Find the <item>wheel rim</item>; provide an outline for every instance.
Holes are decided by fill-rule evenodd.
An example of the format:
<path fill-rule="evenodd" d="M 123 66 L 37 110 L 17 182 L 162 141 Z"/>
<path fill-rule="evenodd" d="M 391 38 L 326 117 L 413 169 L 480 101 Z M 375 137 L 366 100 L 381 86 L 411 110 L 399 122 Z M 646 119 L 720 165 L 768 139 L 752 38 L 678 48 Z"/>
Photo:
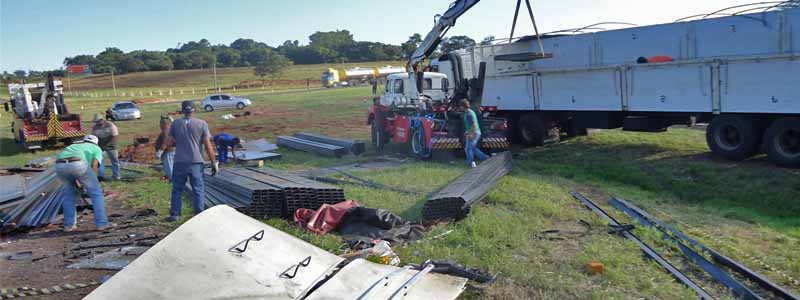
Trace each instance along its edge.
<path fill-rule="evenodd" d="M 795 158 L 800 157 L 800 130 L 796 129 L 788 129 L 775 136 L 774 142 L 776 147 L 775 148 L 782 156 L 791 158 Z"/>
<path fill-rule="evenodd" d="M 373 145 L 376 149 L 380 149 L 380 141 L 381 137 L 379 129 L 378 131 L 376 127 L 373 123 L 372 130 L 372 137 L 373 137 L 372 141 Z"/>
<path fill-rule="evenodd" d="M 717 131 L 715 135 L 715 139 L 718 145 L 725 150 L 734 150 L 740 147 L 742 142 L 742 138 L 739 130 L 737 127 L 730 125 L 722 125 Z"/>
<path fill-rule="evenodd" d="M 420 155 L 422 152 L 421 141 L 421 136 L 419 131 L 416 131 L 412 137 L 412 142 L 411 140 L 412 148 L 412 152 L 416 155 Z"/>

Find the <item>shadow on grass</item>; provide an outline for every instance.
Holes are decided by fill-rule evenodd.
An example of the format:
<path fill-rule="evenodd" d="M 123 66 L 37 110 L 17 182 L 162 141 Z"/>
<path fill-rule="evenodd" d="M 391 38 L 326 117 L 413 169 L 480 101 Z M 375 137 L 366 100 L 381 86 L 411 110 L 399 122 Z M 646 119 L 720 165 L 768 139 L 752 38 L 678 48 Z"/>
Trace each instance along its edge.
<path fill-rule="evenodd" d="M 796 199 L 800 191 L 800 178 L 795 170 L 783 169 L 769 164 L 762 156 L 742 162 L 732 162 L 713 157 L 707 152 L 694 147 L 685 148 L 666 142 L 664 147 L 657 141 L 614 140 L 608 143 L 601 141 L 597 142 L 590 138 L 583 138 L 542 148 L 520 149 L 517 160 L 519 171 L 553 175 L 597 186 L 617 185 L 634 187 L 653 194 L 666 194 L 674 197 L 657 197 L 665 199 L 678 199 L 676 205 L 696 205 L 712 213 L 723 217 L 758 223 L 784 231 L 800 228 L 800 203 Z"/>

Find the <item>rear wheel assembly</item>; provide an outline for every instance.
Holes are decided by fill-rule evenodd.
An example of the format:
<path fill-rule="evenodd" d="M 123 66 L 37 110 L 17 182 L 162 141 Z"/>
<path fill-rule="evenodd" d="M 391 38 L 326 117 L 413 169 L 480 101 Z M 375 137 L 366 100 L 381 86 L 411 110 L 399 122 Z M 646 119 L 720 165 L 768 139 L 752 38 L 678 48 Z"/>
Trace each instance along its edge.
<path fill-rule="evenodd" d="M 781 166 L 797 168 L 800 167 L 800 119 L 796 118 L 783 118 L 772 123 L 765 132 L 763 142 L 769 159 L 774 163 Z"/>
<path fill-rule="evenodd" d="M 518 139 L 523 145 L 532 146 L 542 146 L 547 135 L 543 120 L 538 115 L 532 114 L 526 114 L 520 118 L 517 124 L 517 133 Z"/>
<path fill-rule="evenodd" d="M 716 117 L 712 120 L 707 129 L 706 136 L 707 143 L 712 152 L 727 159 L 737 161 L 746 159 L 756 153 L 760 142 L 760 136 L 758 128 L 758 123 L 756 119 L 744 116 L 728 116 L 724 115 Z"/>

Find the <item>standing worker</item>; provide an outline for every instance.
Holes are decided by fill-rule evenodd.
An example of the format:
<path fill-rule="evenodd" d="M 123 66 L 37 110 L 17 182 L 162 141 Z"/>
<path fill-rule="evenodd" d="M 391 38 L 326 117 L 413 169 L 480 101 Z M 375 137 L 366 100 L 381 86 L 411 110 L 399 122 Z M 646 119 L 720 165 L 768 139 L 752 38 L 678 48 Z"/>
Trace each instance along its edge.
<path fill-rule="evenodd" d="M 235 151 L 235 147 L 239 145 L 241 142 L 239 138 L 230 134 L 223 132 L 213 135 L 213 141 L 217 148 L 218 160 L 220 163 L 224 164 L 227 162 L 228 154 L 228 148 L 230 148 L 234 160 L 236 156 Z"/>
<path fill-rule="evenodd" d="M 116 224 L 108 222 L 103 195 L 98 179 L 95 173 L 103 159 L 102 151 L 98 145 L 98 137 L 91 135 L 86 135 L 81 143 L 73 144 L 67 147 L 57 156 L 55 170 L 58 178 L 67 189 L 62 206 L 64 217 L 64 232 L 70 232 L 76 229 L 76 203 L 82 193 L 77 183 L 85 189 L 91 199 L 94 215 L 94 222 L 97 230 L 104 230 L 116 226 Z"/>
<path fill-rule="evenodd" d="M 114 180 L 121 180 L 120 169 L 120 164 L 118 154 L 118 146 L 119 132 L 117 126 L 113 123 L 102 118 L 100 114 L 95 114 L 93 120 L 95 123 L 92 129 L 92 135 L 96 136 L 99 140 L 98 146 L 108 155 L 111 165 L 112 173 Z M 105 165 L 104 160 L 101 159 L 98 174 L 100 178 L 105 179 Z"/>
<path fill-rule="evenodd" d="M 476 164 L 474 160 L 475 156 L 481 160 L 485 160 L 489 157 L 478 148 L 478 143 L 481 137 L 481 133 L 476 113 L 470 108 L 470 103 L 468 99 L 461 100 L 461 110 L 463 113 L 463 120 L 465 132 L 465 142 L 466 162 L 471 168 L 475 168 Z"/>
<path fill-rule="evenodd" d="M 212 177 L 219 171 L 219 162 L 215 161 L 208 124 L 202 119 L 194 118 L 193 114 L 196 110 L 193 101 L 182 101 L 181 110 L 184 115 L 181 119 L 175 120 L 170 129 L 167 140 L 162 146 L 161 150 L 166 151 L 168 147 L 175 146 L 175 153 L 172 174 L 172 187 L 170 215 L 166 220 L 171 222 L 176 221 L 180 215 L 182 204 L 182 195 L 187 179 L 191 182 L 192 198 L 194 213 L 198 214 L 204 210 L 204 183 L 203 178 L 204 160 L 200 148 L 204 147 L 207 155 L 212 164 Z"/>
<path fill-rule="evenodd" d="M 165 148 L 163 147 L 165 143 L 173 121 L 172 117 L 167 115 L 168 116 L 161 116 L 160 123 L 160 133 L 156 140 L 155 146 L 156 152 L 156 158 L 162 162 L 162 167 L 164 172 L 165 178 L 171 180 L 172 176 L 172 172 L 175 153 L 175 146 L 170 146 Z M 166 149 L 162 150 L 162 148 Z"/>

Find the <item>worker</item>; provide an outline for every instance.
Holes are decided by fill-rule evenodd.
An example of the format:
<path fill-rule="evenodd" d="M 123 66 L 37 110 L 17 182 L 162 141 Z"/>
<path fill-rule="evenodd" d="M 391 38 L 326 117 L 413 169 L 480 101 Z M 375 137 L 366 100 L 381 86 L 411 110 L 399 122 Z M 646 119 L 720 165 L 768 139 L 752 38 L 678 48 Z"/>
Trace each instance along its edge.
<path fill-rule="evenodd" d="M 166 147 L 165 150 L 161 150 L 169 133 L 173 120 L 171 116 L 167 115 L 166 116 L 161 116 L 159 127 L 160 125 L 160 133 L 155 142 L 156 155 L 156 159 L 161 161 L 165 179 L 171 180 L 175 151 L 175 147 L 173 146 Z"/>
<path fill-rule="evenodd" d="M 170 147 L 175 146 L 175 153 L 172 171 L 172 187 L 170 215 L 166 220 L 172 222 L 177 221 L 181 213 L 183 191 L 188 178 L 192 191 L 192 200 L 194 213 L 198 214 L 204 210 L 204 202 L 205 196 L 203 175 L 204 159 L 200 149 L 204 147 L 208 158 L 211 162 L 212 168 L 212 176 L 219 172 L 219 162 L 214 160 L 214 156 L 208 124 L 204 120 L 193 117 L 193 114 L 196 110 L 193 101 L 183 101 L 180 106 L 184 117 L 174 121 L 167 136 L 167 141 L 162 146 L 161 150 L 165 151 Z"/>
<path fill-rule="evenodd" d="M 460 104 L 461 110 L 463 113 L 463 120 L 465 132 L 465 144 L 466 162 L 471 168 L 475 168 L 476 166 L 474 159 L 476 157 L 481 160 L 485 160 L 489 157 L 478 148 L 478 142 L 480 141 L 481 133 L 476 113 L 470 107 L 470 103 L 468 99 L 463 99 Z"/>
<path fill-rule="evenodd" d="M 81 143 L 75 143 L 65 148 L 57 157 L 55 167 L 57 176 L 67 190 L 62 203 L 62 209 L 64 217 L 64 232 L 70 232 L 76 229 L 76 203 L 82 193 L 77 184 L 85 189 L 91 200 L 95 226 L 97 230 L 105 230 L 116 226 L 116 224 L 108 222 L 103 195 L 96 173 L 103 158 L 102 151 L 98 145 L 98 137 L 91 135 L 86 135 Z"/>
<path fill-rule="evenodd" d="M 100 114 L 95 114 L 93 120 L 95 124 L 92 128 L 92 134 L 99 138 L 99 146 L 108 156 L 111 163 L 112 174 L 114 180 L 121 180 L 120 167 L 120 163 L 118 155 L 118 146 L 119 132 L 117 126 L 113 123 L 104 119 Z M 98 174 L 98 176 L 101 180 L 105 179 L 105 161 L 101 159 Z"/>
<path fill-rule="evenodd" d="M 213 135 L 213 141 L 217 148 L 218 160 L 220 163 L 224 164 L 227 162 L 228 154 L 228 148 L 230 148 L 233 157 L 236 157 L 235 151 L 235 147 L 241 144 L 241 142 L 239 138 L 230 134 L 223 132 Z"/>

